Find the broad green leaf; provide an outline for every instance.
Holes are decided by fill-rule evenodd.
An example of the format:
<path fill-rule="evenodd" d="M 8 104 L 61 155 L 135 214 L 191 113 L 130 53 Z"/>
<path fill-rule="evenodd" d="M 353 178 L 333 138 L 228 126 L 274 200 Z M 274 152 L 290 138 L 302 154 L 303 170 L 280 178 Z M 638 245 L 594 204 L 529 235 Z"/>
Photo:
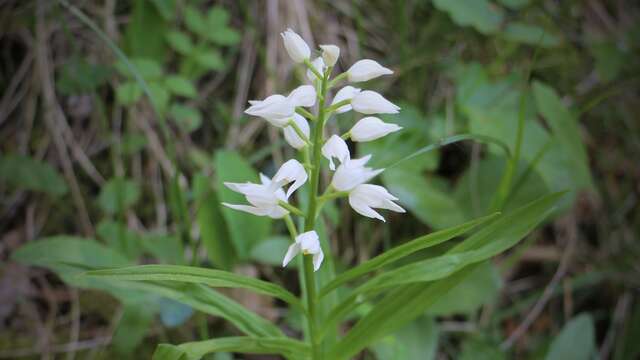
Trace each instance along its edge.
<path fill-rule="evenodd" d="M 152 360 L 189 360 L 186 353 L 181 349 L 175 345 L 165 344 L 159 344 L 156 349 L 153 355 Z"/>
<path fill-rule="evenodd" d="M 178 75 L 170 75 L 165 78 L 164 83 L 165 87 L 173 94 L 189 98 L 193 98 L 197 96 L 197 91 L 192 82 L 188 79 Z"/>
<path fill-rule="evenodd" d="M 170 235 L 147 233 L 140 238 L 141 243 L 146 252 L 154 256 L 158 260 L 163 263 L 181 265 L 185 263 L 184 253 L 184 249 L 179 237 L 176 235 Z"/>
<path fill-rule="evenodd" d="M 269 237 L 271 229 L 271 220 L 265 217 L 260 217 L 228 208 L 221 205 L 222 214 L 228 226 L 228 230 L 237 255 L 240 260 L 246 260 L 249 258 L 251 247 Z M 252 169 L 249 163 L 236 152 L 220 150 L 216 152 L 214 161 L 216 174 L 216 193 L 219 197 L 219 201 L 234 204 L 247 204 L 247 200 L 244 196 L 229 189 L 224 185 L 224 182 L 259 182 L 256 171 Z"/>
<path fill-rule="evenodd" d="M 161 78 L 163 74 L 163 70 L 161 65 L 158 61 L 154 59 L 144 58 L 131 58 L 130 61 L 131 64 L 143 79 L 148 80 L 152 80 L 156 79 Z M 116 69 L 120 74 L 129 79 L 134 80 L 134 77 L 127 65 L 123 61 L 119 61 L 114 65 Z"/>
<path fill-rule="evenodd" d="M 150 0 L 155 6 L 157 10 L 164 19 L 168 21 L 172 20 L 175 16 L 176 12 L 176 0 Z"/>
<path fill-rule="evenodd" d="M 109 248 L 116 250 L 122 254 L 126 255 L 129 259 L 136 260 L 142 251 L 143 242 L 140 235 L 130 230 L 123 224 L 110 220 L 106 219 L 97 224 L 96 231 L 99 238 L 106 242 Z"/>
<path fill-rule="evenodd" d="M 119 213 L 136 204 L 140 197 L 140 186 L 133 180 L 121 178 L 112 178 L 103 187 L 98 197 L 98 203 L 102 209 L 104 211 L 111 214 Z"/>
<path fill-rule="evenodd" d="M 196 109 L 192 107 L 184 105 L 178 104 L 173 104 L 170 109 L 169 112 L 172 117 L 179 126 L 185 131 L 190 132 L 197 130 L 201 126 L 202 122 L 202 116 L 200 112 Z"/>
<path fill-rule="evenodd" d="M 240 34 L 234 29 L 227 27 L 225 27 L 208 33 L 207 36 L 210 41 L 219 45 L 226 46 L 234 45 L 240 42 L 241 38 Z"/>
<path fill-rule="evenodd" d="M 153 360 L 182 360 L 184 355 L 180 354 L 176 349 L 181 350 L 186 356 L 186 360 L 198 360 L 207 354 L 217 352 L 230 352 L 260 354 L 277 354 L 285 356 L 287 358 L 307 358 L 309 353 L 309 348 L 307 344 L 297 340 L 286 338 L 268 338 L 246 337 L 228 337 L 203 341 L 186 343 L 171 348 L 171 350 L 163 349 L 158 354 L 158 349 L 154 355 Z M 165 355 L 169 353 L 170 351 L 172 355 Z"/>
<path fill-rule="evenodd" d="M 266 337 L 275 337 L 284 336 L 282 332 L 276 325 L 254 313 L 230 298 L 221 294 L 215 290 L 199 284 L 168 282 L 161 283 L 155 282 L 142 282 L 134 284 L 136 288 L 149 293 L 162 296 L 179 302 L 205 313 L 222 318 L 228 321 L 244 333 L 251 336 Z"/>
<path fill-rule="evenodd" d="M 484 338 L 480 336 L 474 336 L 466 339 L 463 343 L 460 358 L 462 360 L 506 360 L 507 356 L 506 352 L 502 351 L 497 343 Z"/>
<path fill-rule="evenodd" d="M 8 153 L 0 156 L 0 182 L 7 184 L 18 189 L 33 191 L 43 192 L 53 196 L 60 196 L 65 194 L 68 189 L 65 181 L 55 168 L 49 164 L 30 157 L 21 155 Z"/>
<path fill-rule="evenodd" d="M 260 263 L 275 266 L 282 266 L 282 261 L 285 253 L 292 242 L 289 238 L 282 236 L 273 236 L 257 244 L 250 252 L 251 259 Z M 297 262 L 292 262 L 289 266 L 297 267 Z"/>
<path fill-rule="evenodd" d="M 454 1 L 444 0 L 433 0 L 434 6 L 440 10 L 448 13 L 456 24 L 463 26 L 471 26 L 480 32 L 486 34 L 491 34 L 497 32 L 501 26 L 504 15 L 502 9 L 491 2 L 486 0 L 458 0 Z"/>
<path fill-rule="evenodd" d="M 210 8 L 207 14 L 207 22 L 211 29 L 217 30 L 223 28 L 228 24 L 229 20 L 229 15 L 228 11 L 221 6 L 214 6 Z"/>
<path fill-rule="evenodd" d="M 505 39 L 534 46 L 539 46 L 547 48 L 555 47 L 559 46 L 561 42 L 559 37 L 538 26 L 517 22 L 513 22 L 508 24 L 504 30 L 500 33 Z"/>
<path fill-rule="evenodd" d="M 205 18 L 197 8 L 193 6 L 186 6 L 184 10 L 184 20 L 187 27 L 191 31 L 202 36 L 207 34 L 207 24 Z"/>
<path fill-rule="evenodd" d="M 126 82 L 118 85 L 115 90 L 116 92 L 116 99 L 119 104 L 125 106 L 129 106 L 134 104 L 142 97 L 143 91 L 141 87 L 135 82 L 131 81 L 132 82 Z"/>
<path fill-rule="evenodd" d="M 186 55 L 190 54 L 193 50 L 194 46 L 192 41 L 190 37 L 185 33 L 178 31 L 170 31 L 166 37 L 168 42 L 172 49 L 181 54 Z"/>
<path fill-rule="evenodd" d="M 495 266 L 489 262 L 484 262 L 477 267 L 469 276 L 460 283 L 453 287 L 448 293 L 441 297 L 428 309 L 428 313 L 437 316 L 444 316 L 458 314 L 466 314 L 471 313 L 476 310 L 481 306 L 489 303 L 496 299 L 503 284 L 499 274 Z"/>
<path fill-rule="evenodd" d="M 422 236 L 386 251 L 379 255 L 339 275 L 322 289 L 320 293 L 321 296 L 344 284 L 370 272 L 381 268 L 418 251 L 437 245 L 462 235 L 483 224 L 485 224 L 497 218 L 500 214 L 494 214 L 467 222 L 463 224 Z"/>
<path fill-rule="evenodd" d="M 394 359 L 401 360 L 431 360 L 435 359 L 438 343 L 439 333 L 436 321 L 432 318 L 426 317 L 422 317 L 405 326 L 392 335 L 386 337 L 371 347 L 378 360 Z"/>
<path fill-rule="evenodd" d="M 149 82 L 149 89 L 151 96 L 151 100 L 160 113 L 164 113 L 167 109 L 170 99 L 170 94 L 163 84 L 159 82 Z"/>
<path fill-rule="evenodd" d="M 164 37 L 165 32 L 170 28 L 167 22 L 152 1 L 144 0 L 135 0 L 129 21 L 124 31 L 123 42 L 123 50 L 131 57 L 138 58 L 142 57 L 152 59 L 159 59 L 161 63 L 166 55 Z"/>
<path fill-rule="evenodd" d="M 201 241 L 207 251 L 208 257 L 215 267 L 221 268 L 227 270 L 232 269 L 236 257 L 233 243 L 230 238 L 225 221 L 222 215 L 220 207 L 220 202 L 212 186 L 210 178 L 204 174 L 197 174 L 194 178 L 193 182 L 194 196 L 196 200 L 196 220 L 200 230 Z"/>
<path fill-rule="evenodd" d="M 445 279 L 429 283 L 421 283 L 399 286 L 387 294 L 381 301 L 377 303 L 369 313 L 361 319 L 333 349 L 328 357 L 334 359 L 347 359 L 355 355 L 371 343 L 394 331 L 425 311 L 438 299 L 464 280 L 473 271 L 477 269 L 479 265 L 471 265 Z M 504 215 L 499 219 L 484 227 L 470 237 L 447 252 L 449 254 L 477 250 L 492 243 L 515 244 L 546 218 L 558 202 L 563 193 L 555 193 L 535 201 L 511 213 Z"/>
<path fill-rule="evenodd" d="M 170 265 L 142 265 L 136 266 L 112 269 L 108 269 L 91 271 L 86 273 L 86 277 L 93 277 L 127 281 L 172 281 L 203 284 L 213 287 L 234 288 L 242 288 L 251 290 L 261 294 L 269 295 L 278 298 L 296 306 L 301 306 L 299 301 L 293 294 L 281 287 L 275 284 L 253 278 L 240 275 L 225 271 L 186 266 Z"/>
<path fill-rule="evenodd" d="M 580 314 L 569 321 L 563 328 L 559 335 L 555 337 L 547 354 L 544 360 L 585 360 L 592 359 L 594 355 L 595 345 L 595 331 L 593 319 L 589 314 Z"/>
<path fill-rule="evenodd" d="M 224 62 L 220 54 L 217 50 L 213 49 L 205 49 L 205 50 L 197 52 L 193 55 L 196 63 L 206 69 L 211 70 L 220 70 L 224 68 Z"/>
<path fill-rule="evenodd" d="M 126 304 L 113 336 L 112 343 L 115 349 L 119 354 L 131 356 L 131 353 L 135 348 L 144 338 L 149 331 L 153 322 L 156 311 L 155 307 L 149 305 L 145 306 Z"/>
<path fill-rule="evenodd" d="M 602 81 L 607 82 L 614 80 L 619 76 L 625 65 L 628 54 L 628 50 L 612 39 L 607 41 L 603 40 L 599 40 L 595 41 L 589 45 L 589 51 L 595 59 L 595 69 L 599 77 Z"/>

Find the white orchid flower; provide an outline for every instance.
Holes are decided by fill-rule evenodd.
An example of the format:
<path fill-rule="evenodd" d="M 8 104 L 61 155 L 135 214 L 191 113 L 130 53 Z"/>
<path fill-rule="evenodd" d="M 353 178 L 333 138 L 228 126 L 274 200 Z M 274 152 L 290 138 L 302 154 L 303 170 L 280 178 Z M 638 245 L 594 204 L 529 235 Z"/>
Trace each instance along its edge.
<path fill-rule="evenodd" d="M 305 139 L 301 139 L 295 129 L 290 125 L 283 129 L 284 133 L 284 137 L 287 142 L 294 148 L 299 150 L 306 146 L 306 142 Z M 308 123 L 306 119 L 302 116 L 298 114 L 293 114 L 293 120 L 297 126 L 305 136 L 308 141 L 310 134 L 310 128 Z"/>
<path fill-rule="evenodd" d="M 283 190 L 275 184 L 267 177 L 260 173 L 261 184 L 248 183 L 238 183 L 224 182 L 225 186 L 234 191 L 243 194 L 251 205 L 230 204 L 223 202 L 222 204 L 227 207 L 259 216 L 268 216 L 275 219 L 281 218 L 290 213 L 279 205 L 280 200 L 286 202 L 287 198 Z"/>
<path fill-rule="evenodd" d="M 287 97 L 290 102 L 296 107 L 310 107 L 314 105 L 316 101 L 316 92 L 315 88 L 311 85 L 302 85 L 293 90 Z"/>
<path fill-rule="evenodd" d="M 313 262 L 314 272 L 319 269 L 324 259 L 324 255 L 319 242 L 318 234 L 314 231 L 310 231 L 301 234 L 296 237 L 294 243 L 290 245 L 283 260 L 283 268 L 297 255 L 302 252 L 305 255 L 313 255 Z"/>
<path fill-rule="evenodd" d="M 387 123 L 376 117 L 365 117 L 358 121 L 349 131 L 350 137 L 353 141 L 359 142 L 372 141 L 383 137 L 390 133 L 398 131 L 403 128 L 395 124 Z"/>
<path fill-rule="evenodd" d="M 316 57 L 318 58 L 314 59 L 311 63 L 313 67 L 318 73 L 323 74 L 324 74 L 325 68 L 325 63 L 322 57 Z M 312 81 L 318 80 L 318 78 L 309 68 L 306 73 L 307 78 L 311 81 L 314 82 Z"/>
<path fill-rule="evenodd" d="M 293 183 L 288 189 L 286 193 L 286 199 L 288 199 L 292 193 L 304 184 L 308 178 L 308 175 L 303 165 L 295 159 L 290 159 L 281 166 L 274 176 L 272 180 L 275 186 L 279 188 L 293 182 Z"/>
<path fill-rule="evenodd" d="M 378 219 L 384 222 L 386 220 L 380 214 L 372 209 L 374 208 L 387 209 L 395 212 L 404 213 L 405 211 L 403 208 L 393 202 L 399 199 L 388 192 L 386 188 L 378 185 L 366 184 L 360 184 L 353 189 L 349 194 L 349 204 L 355 211 L 364 216 Z"/>
<path fill-rule="evenodd" d="M 351 66 L 347 72 L 349 82 L 360 82 L 367 81 L 380 76 L 385 75 L 392 74 L 393 71 L 381 65 L 373 60 L 367 59 L 363 59 L 358 61 Z"/>
<path fill-rule="evenodd" d="M 276 127 L 285 127 L 295 112 L 295 104 L 289 99 L 282 95 L 276 94 L 268 97 L 263 100 L 253 100 L 249 101 L 251 106 L 245 110 L 246 114 L 263 118 Z"/>
<path fill-rule="evenodd" d="M 329 164 L 330 170 L 336 170 L 335 164 L 333 160 L 335 158 L 341 163 L 343 163 L 349 159 L 350 159 L 350 153 L 348 147 L 346 143 L 343 139 L 336 135 L 332 135 L 323 146 L 321 150 L 323 156 L 329 160 Z"/>
<path fill-rule="evenodd" d="M 342 101 L 347 100 L 351 100 L 362 91 L 360 89 L 350 86 L 345 86 L 338 91 L 335 96 L 331 104 L 332 106 Z M 340 107 L 334 112 L 338 113 L 343 113 L 352 110 L 352 105 L 348 104 Z"/>
<path fill-rule="evenodd" d="M 365 166 L 372 156 L 368 155 L 358 159 L 346 159 L 336 170 L 332 179 L 331 186 L 338 191 L 344 191 L 348 192 L 352 190 L 357 186 L 366 182 L 381 173 L 385 169 L 373 169 Z"/>
<path fill-rule="evenodd" d="M 321 45 L 319 46 L 322 50 L 322 57 L 327 66 L 334 66 L 336 63 L 339 57 L 340 53 L 340 49 L 338 46 L 334 45 Z"/>
<path fill-rule="evenodd" d="M 364 114 L 377 114 L 381 113 L 390 114 L 394 114 L 399 112 L 400 108 L 392 103 L 376 92 L 369 90 L 362 91 L 355 95 L 351 101 L 351 105 L 355 111 Z"/>
<path fill-rule="evenodd" d="M 310 49 L 306 42 L 299 35 L 289 28 L 285 32 L 281 33 L 286 51 L 294 62 L 299 63 L 304 62 L 305 59 L 309 59 L 310 55 Z"/>

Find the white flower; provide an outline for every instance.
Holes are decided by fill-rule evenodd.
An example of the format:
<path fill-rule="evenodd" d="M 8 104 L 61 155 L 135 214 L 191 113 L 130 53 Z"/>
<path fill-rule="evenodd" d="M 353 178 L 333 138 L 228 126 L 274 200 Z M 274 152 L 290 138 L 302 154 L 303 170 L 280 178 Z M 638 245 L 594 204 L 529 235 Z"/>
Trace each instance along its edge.
<path fill-rule="evenodd" d="M 370 141 L 378 139 L 385 136 L 390 133 L 398 131 L 403 128 L 395 124 L 386 123 L 376 117 L 365 117 L 360 120 L 349 131 L 351 140 L 358 142 Z"/>
<path fill-rule="evenodd" d="M 313 67 L 318 73 L 323 74 L 325 70 L 325 63 L 322 57 L 316 57 L 318 58 L 314 59 L 311 63 Z M 312 81 L 318 80 L 318 78 L 309 68 L 306 73 L 307 78 L 311 81 L 314 82 Z"/>
<path fill-rule="evenodd" d="M 369 184 L 362 184 L 355 187 L 349 194 L 349 203 L 354 210 L 360 214 L 367 217 L 374 218 L 385 221 L 384 217 L 383 217 L 372 208 L 377 208 L 386 209 L 401 213 L 406 212 L 403 208 L 393 202 L 394 201 L 399 200 L 391 194 L 382 186 Z"/>
<path fill-rule="evenodd" d="M 322 45 L 318 46 L 322 49 L 322 57 L 327 65 L 328 66 L 334 66 L 336 63 L 339 57 L 340 53 L 340 49 L 338 46 L 334 45 Z"/>
<path fill-rule="evenodd" d="M 289 28 L 285 32 L 281 33 L 286 51 L 294 62 L 299 63 L 303 62 L 305 59 L 309 59 L 310 55 L 310 48 L 306 43 L 299 35 Z"/>
<path fill-rule="evenodd" d="M 251 115 L 261 117 L 263 118 L 273 125 L 279 127 L 285 127 L 295 112 L 295 106 L 291 100 L 281 95 L 277 94 L 276 95 L 272 95 L 261 101 L 259 100 L 253 100 L 249 101 L 251 106 L 245 110 L 245 113 Z"/>
<path fill-rule="evenodd" d="M 293 182 L 287 191 L 286 196 L 287 200 L 293 192 L 304 184 L 308 177 L 307 173 L 303 165 L 295 159 L 291 159 L 284 163 L 275 174 L 272 180 L 274 186 L 279 188 Z"/>
<path fill-rule="evenodd" d="M 387 100 L 382 96 L 376 92 L 368 90 L 356 94 L 351 101 L 351 105 L 355 111 L 365 114 L 374 114 L 379 113 L 394 114 L 399 112 L 400 108 Z"/>
<path fill-rule="evenodd" d="M 376 170 L 363 166 L 368 162 L 372 155 L 368 155 L 358 159 L 346 159 L 335 171 L 331 184 L 337 191 L 350 191 L 357 186 L 366 182 L 381 173 L 385 169 L 378 169 Z"/>
<path fill-rule="evenodd" d="M 291 92 L 287 98 L 295 107 L 310 107 L 314 105 L 316 101 L 316 92 L 315 88 L 311 85 L 303 85 L 298 87 Z"/>
<path fill-rule="evenodd" d="M 305 255 L 313 255 L 313 260 L 314 272 L 318 270 L 324 258 L 324 255 L 319 242 L 318 234 L 314 231 L 310 231 L 301 234 L 296 237 L 294 242 L 288 249 L 283 260 L 283 267 L 285 267 L 295 256 L 301 252 Z"/>
<path fill-rule="evenodd" d="M 268 216 L 275 219 L 281 218 L 290 212 L 278 205 L 280 201 L 286 201 L 286 197 L 284 191 L 280 188 L 275 186 L 270 179 L 262 174 L 260 174 L 262 184 L 254 184 L 249 182 L 245 183 L 237 183 L 225 182 L 225 186 L 232 190 L 243 194 L 251 205 L 247 205 L 231 204 L 223 202 L 223 205 L 233 209 L 250 213 L 259 216 Z"/>
<path fill-rule="evenodd" d="M 347 72 L 349 82 L 360 82 L 367 81 L 374 78 L 378 77 L 382 75 L 392 74 L 393 71 L 380 65 L 380 64 L 373 60 L 368 59 L 364 59 L 358 61 L 351 66 Z"/>
<path fill-rule="evenodd" d="M 334 97 L 333 101 L 332 101 L 331 105 L 334 105 L 342 101 L 347 100 L 352 100 L 355 96 L 361 92 L 361 89 L 355 88 L 351 86 L 345 86 L 338 91 Z M 340 107 L 334 112 L 338 113 L 342 113 L 350 111 L 352 109 L 352 105 L 348 104 Z"/>
<path fill-rule="evenodd" d="M 323 156 L 329 160 L 329 166 L 331 170 L 335 170 L 335 165 L 332 158 L 335 158 L 343 164 L 346 160 L 350 159 L 350 153 L 347 145 L 345 141 L 340 137 L 336 135 L 332 135 L 323 146 L 321 150 Z"/>
<path fill-rule="evenodd" d="M 289 125 L 283 129 L 284 131 L 284 137 L 287 142 L 294 148 L 299 150 L 303 148 L 306 144 L 304 140 L 300 138 L 298 134 L 293 127 Z M 310 133 L 310 128 L 308 123 L 306 119 L 302 116 L 298 114 L 293 114 L 293 120 L 308 140 Z"/>

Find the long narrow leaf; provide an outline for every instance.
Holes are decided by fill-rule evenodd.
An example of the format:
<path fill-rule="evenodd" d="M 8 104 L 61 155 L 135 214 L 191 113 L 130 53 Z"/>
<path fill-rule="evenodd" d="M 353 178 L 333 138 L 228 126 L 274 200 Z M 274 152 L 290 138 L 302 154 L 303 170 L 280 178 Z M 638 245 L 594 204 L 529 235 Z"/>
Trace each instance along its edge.
<path fill-rule="evenodd" d="M 154 354 L 153 360 L 197 360 L 210 353 L 219 352 L 230 352 L 260 354 L 277 354 L 282 355 L 288 358 L 306 358 L 309 353 L 309 346 L 297 340 L 286 338 L 266 338 L 244 337 L 227 337 L 203 341 L 186 343 L 176 346 L 168 345 L 164 344 L 160 345 Z"/>
<path fill-rule="evenodd" d="M 477 265 L 471 265 L 445 279 L 434 282 L 403 285 L 393 290 L 388 294 L 364 317 L 349 332 L 333 349 L 327 358 L 334 359 L 345 359 L 350 358 L 362 350 L 372 342 L 397 329 L 425 311 L 438 298 L 447 292 L 466 277 L 466 275 Z M 483 228 L 465 241 L 451 249 L 447 254 L 457 254 L 477 250 L 492 243 L 515 244 L 545 219 L 548 214 L 554 209 L 563 193 L 555 193 L 537 200 L 505 216 Z"/>
<path fill-rule="evenodd" d="M 482 224 L 484 224 L 498 217 L 499 213 L 494 214 L 479 218 L 460 225 L 422 236 L 385 252 L 341 274 L 323 288 L 319 294 L 321 297 L 338 287 L 363 275 L 380 268 L 422 249 L 437 245 L 464 234 Z"/>
<path fill-rule="evenodd" d="M 169 265 L 143 265 L 113 269 L 96 270 L 87 272 L 85 276 L 105 278 L 128 281 L 172 281 L 203 284 L 213 287 L 242 288 L 248 289 L 259 293 L 276 297 L 293 305 L 302 308 L 298 299 L 291 293 L 285 289 L 275 284 L 249 277 L 239 275 L 224 271 L 185 266 Z"/>

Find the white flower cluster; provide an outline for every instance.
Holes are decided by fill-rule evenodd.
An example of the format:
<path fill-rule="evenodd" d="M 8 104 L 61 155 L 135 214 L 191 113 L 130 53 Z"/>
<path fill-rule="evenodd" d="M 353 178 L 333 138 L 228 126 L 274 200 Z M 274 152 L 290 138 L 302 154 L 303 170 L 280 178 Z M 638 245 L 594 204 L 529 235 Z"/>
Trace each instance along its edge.
<path fill-rule="evenodd" d="M 281 34 L 286 51 L 294 62 L 306 64 L 308 69 L 306 75 L 314 85 L 301 85 L 286 96 L 278 94 L 272 95 L 262 100 L 249 101 L 250 106 L 244 113 L 263 118 L 272 125 L 283 129 L 285 140 L 295 149 L 308 151 L 307 147 L 321 146 L 321 153 L 329 162 L 329 169 L 334 172 L 330 186 L 325 194 L 347 195 L 350 206 L 361 215 L 386 221 L 374 208 L 403 212 L 403 208 L 393 202 L 399 200 L 381 186 L 366 183 L 384 170 L 365 166 L 371 155 L 353 159 L 344 139 L 348 138 L 356 142 L 364 142 L 374 140 L 401 129 L 399 125 L 386 123 L 374 116 L 363 117 L 343 136 L 333 135 L 325 141 L 321 133 L 321 143 L 313 144 L 310 138 L 311 131 L 309 121 L 319 122 L 314 131 L 323 131 L 325 117 L 353 110 L 365 115 L 398 113 L 400 109 L 377 92 L 346 86 L 337 91 L 330 105 L 323 110 L 323 119 L 315 118 L 306 108 L 314 107 L 319 98 L 324 105 L 327 87 L 322 87 L 328 82 L 330 73 L 339 58 L 340 48 L 334 45 L 320 45 L 321 56 L 311 60 L 311 50 L 305 41 L 290 28 Z M 224 183 L 227 187 L 244 195 L 251 205 L 223 204 L 231 208 L 260 216 L 268 216 L 275 219 L 287 216 L 293 208 L 288 201 L 292 193 L 306 182 L 309 177 L 306 169 L 319 165 L 319 159 L 315 159 L 318 163 L 305 166 L 294 158 L 283 164 L 272 179 L 261 174 L 261 184 L 245 183 Z M 298 253 L 313 255 L 314 270 L 318 269 L 324 257 L 315 231 L 311 230 L 297 236 L 284 258 L 283 267 Z M 367 81 L 393 72 L 373 60 L 365 59 L 356 62 L 344 73 L 335 78 L 330 84 L 343 79 L 353 83 Z"/>

